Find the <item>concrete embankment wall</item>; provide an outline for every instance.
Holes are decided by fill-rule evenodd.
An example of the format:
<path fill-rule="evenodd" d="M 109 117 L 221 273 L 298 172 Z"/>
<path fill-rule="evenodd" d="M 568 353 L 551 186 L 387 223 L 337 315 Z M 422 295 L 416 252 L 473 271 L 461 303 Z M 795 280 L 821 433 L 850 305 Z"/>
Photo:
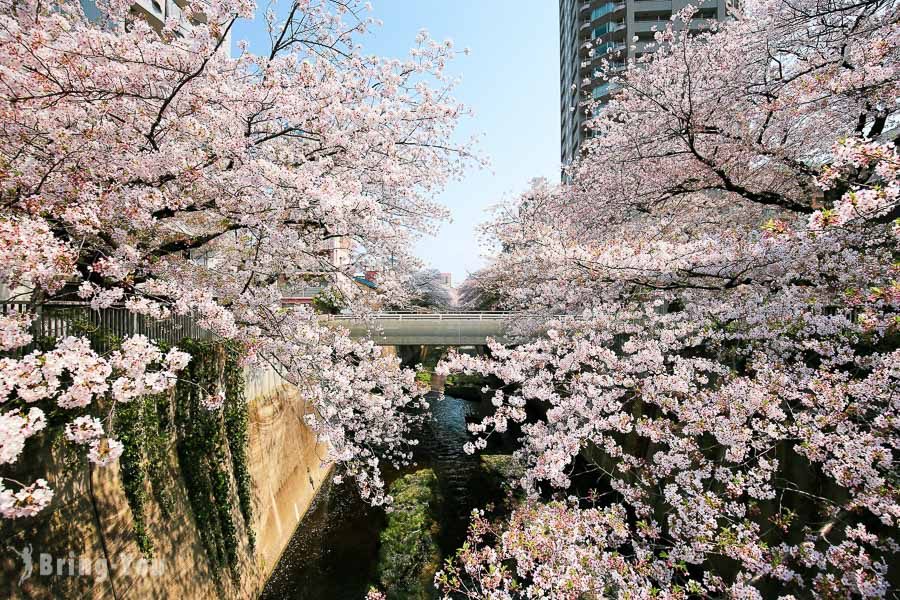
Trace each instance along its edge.
<path fill-rule="evenodd" d="M 251 554 L 240 514 L 233 515 L 241 542 L 239 577 L 232 577 L 227 568 L 216 571 L 210 567 L 193 519 L 173 446 L 168 454 L 174 505 L 170 519 L 164 518 L 154 500 L 147 501 L 147 526 L 155 547 L 155 563 L 144 564 L 132 532 L 132 515 L 122 490 L 117 464 L 106 468 L 85 468 L 84 460 L 68 465 L 60 448 L 48 447 L 28 470 L 44 474 L 57 494 L 51 510 L 31 519 L 2 524 L 0 543 L 0 598 L 229 599 L 257 597 L 279 557 L 330 470 L 321 460 L 325 453 L 303 421 L 304 405 L 296 390 L 269 371 L 247 372 L 246 395 L 250 405 L 248 458 L 254 493 L 254 527 L 257 543 Z M 20 554 L 30 547 L 32 572 L 27 574 Z M 108 565 L 108 575 L 103 575 L 103 564 Z M 79 558 L 84 561 L 79 575 Z"/>

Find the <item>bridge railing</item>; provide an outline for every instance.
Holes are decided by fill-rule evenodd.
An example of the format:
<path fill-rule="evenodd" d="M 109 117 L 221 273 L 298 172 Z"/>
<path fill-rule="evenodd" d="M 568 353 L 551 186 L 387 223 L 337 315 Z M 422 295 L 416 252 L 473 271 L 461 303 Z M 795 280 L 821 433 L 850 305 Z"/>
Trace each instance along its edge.
<path fill-rule="evenodd" d="M 420 312 L 386 311 L 382 312 L 370 313 L 364 315 L 354 314 L 320 315 L 320 319 L 329 320 L 352 321 L 378 320 L 480 320 L 539 319 L 543 320 L 549 318 L 561 320 L 581 320 L 586 318 L 582 315 L 572 314 L 562 314 L 550 315 L 521 312 L 499 311 L 468 312 L 464 311 L 432 313 Z"/>
<path fill-rule="evenodd" d="M 453 312 L 429 313 L 390 311 L 373 313 L 366 315 L 341 314 L 328 316 L 328 320 L 338 320 L 351 321 L 368 319 L 381 320 L 491 320 L 507 319 L 514 316 L 518 316 L 518 313 L 498 311 L 486 312 L 467 312 L 463 311 Z"/>

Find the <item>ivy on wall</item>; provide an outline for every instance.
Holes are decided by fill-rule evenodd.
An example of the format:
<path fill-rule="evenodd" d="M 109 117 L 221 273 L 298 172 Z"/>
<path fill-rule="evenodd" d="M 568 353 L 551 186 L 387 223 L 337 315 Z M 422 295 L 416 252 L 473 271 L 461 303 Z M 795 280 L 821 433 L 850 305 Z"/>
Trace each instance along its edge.
<path fill-rule="evenodd" d="M 252 494 L 247 457 L 248 406 L 244 394 L 244 381 L 240 346 L 231 343 L 185 339 L 177 345 L 193 356 L 172 393 L 150 396 L 116 407 L 115 430 L 124 447 L 120 462 L 122 485 L 133 515 L 135 539 L 142 552 L 151 557 L 154 547 L 145 522 L 149 487 L 164 516 L 170 517 L 175 509 L 171 485 L 178 478 L 169 464 L 170 448 L 174 444 L 180 472 L 183 477 L 189 502 L 202 543 L 213 566 L 237 572 L 240 544 L 235 516 L 238 511 L 242 517 L 251 548 L 255 542 L 252 526 Z M 211 409 L 204 405 L 209 396 L 224 391 L 225 402 L 221 409 Z M 236 497 L 239 511 L 234 506 Z"/>
<path fill-rule="evenodd" d="M 240 363 L 242 356 L 240 348 L 234 344 L 230 344 L 225 347 L 225 362 L 223 376 L 225 391 L 224 418 L 225 432 L 228 443 L 232 465 L 232 472 L 236 482 L 239 505 L 247 530 L 251 549 L 255 547 L 255 533 L 251 526 L 252 518 L 252 489 L 247 457 L 248 439 L 248 406 L 244 391 L 243 370 Z"/>
<path fill-rule="evenodd" d="M 124 445 L 119 464 L 121 484 L 133 517 L 133 532 L 136 543 L 146 557 L 152 557 L 155 549 L 147 521 L 147 509 L 151 502 L 156 502 L 164 519 L 176 517 L 175 489 L 180 474 L 184 481 L 188 500 L 202 543 L 213 566 L 237 572 L 240 545 L 238 520 L 242 520 L 251 550 L 255 547 L 255 534 L 252 527 L 252 487 L 248 462 L 248 404 L 244 394 L 243 349 L 238 342 L 184 338 L 175 345 L 192 355 L 174 390 L 137 399 L 127 403 L 115 403 L 109 398 L 100 400 L 88 410 L 98 416 L 112 414 L 110 433 Z M 57 311 L 57 317 L 66 321 L 68 333 L 89 337 L 92 346 L 115 349 L 121 346 L 123 338 L 84 317 L 77 309 Z M 74 469 L 84 464 L 84 456 L 67 453 L 68 445 L 62 441 L 60 426 L 47 441 L 60 450 L 66 465 Z M 34 348 L 47 351 L 55 347 L 57 340 L 51 337 L 39 337 L 34 340 Z M 203 404 L 208 396 L 223 392 L 224 402 L 221 408 L 211 409 Z M 49 409 L 46 416 L 52 426 L 58 421 L 56 410 Z M 162 351 L 168 350 L 166 343 L 157 342 Z M 177 464 L 172 459 L 173 445 Z"/>
<path fill-rule="evenodd" d="M 130 403 L 120 405 L 116 413 L 115 424 L 116 435 L 123 445 L 123 452 L 119 459 L 119 466 L 123 489 L 132 513 L 135 539 L 142 553 L 152 557 L 154 547 L 151 539 L 147 532 L 145 510 L 147 499 L 145 481 L 147 477 L 147 466 L 144 438 L 144 399 L 137 399 Z"/>
<path fill-rule="evenodd" d="M 169 483 L 173 478 L 169 457 L 171 419 L 170 415 L 172 403 L 168 394 L 159 394 L 145 399 L 144 414 L 146 451 L 148 467 L 147 472 L 155 499 L 161 511 L 163 517 L 167 519 L 173 515 L 174 507 L 174 500 L 171 487 Z"/>

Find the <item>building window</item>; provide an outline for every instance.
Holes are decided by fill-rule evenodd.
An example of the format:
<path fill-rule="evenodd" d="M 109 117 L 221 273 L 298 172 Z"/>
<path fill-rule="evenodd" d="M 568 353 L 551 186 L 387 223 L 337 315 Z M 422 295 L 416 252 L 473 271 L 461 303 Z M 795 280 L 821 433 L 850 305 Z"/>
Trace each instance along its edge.
<path fill-rule="evenodd" d="M 596 38 L 606 34 L 611 33 L 615 31 L 621 27 L 625 23 L 617 22 L 608 22 L 601 25 L 593 30 L 592 38 L 596 39 Z"/>
<path fill-rule="evenodd" d="M 622 7 L 621 3 L 612 2 L 608 2 L 594 9 L 591 14 L 591 19 L 592 21 L 600 18 Z"/>
<path fill-rule="evenodd" d="M 606 82 L 592 89 L 592 98 L 596 100 L 609 94 L 617 90 L 618 86 L 611 82 Z"/>

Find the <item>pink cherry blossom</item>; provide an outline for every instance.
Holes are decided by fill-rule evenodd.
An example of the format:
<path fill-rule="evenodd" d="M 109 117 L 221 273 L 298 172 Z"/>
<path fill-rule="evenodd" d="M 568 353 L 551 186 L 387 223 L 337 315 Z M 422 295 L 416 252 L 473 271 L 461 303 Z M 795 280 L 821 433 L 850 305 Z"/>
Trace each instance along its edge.
<path fill-rule="evenodd" d="M 24 346 L 32 341 L 32 336 L 27 329 L 30 323 L 31 319 L 27 314 L 20 313 L 16 314 L 0 315 L 0 351 L 6 351 Z"/>
<path fill-rule="evenodd" d="M 104 431 L 101 421 L 97 417 L 81 416 L 66 425 L 65 430 L 65 436 L 68 440 L 78 444 L 86 444 L 91 442 L 103 435 Z"/>
<path fill-rule="evenodd" d="M 33 406 L 24 416 L 19 410 L 0 414 L 0 464 L 15 462 L 23 450 L 27 439 L 46 427 L 46 419 L 43 411 Z"/>
<path fill-rule="evenodd" d="M 49 505 L 53 497 L 53 492 L 48 485 L 47 481 L 43 479 L 38 479 L 32 485 L 21 487 L 17 492 L 5 487 L 0 479 L 0 516 L 11 519 L 34 516 Z"/>
<path fill-rule="evenodd" d="M 686 7 L 652 40 L 637 41 L 641 56 L 619 71 L 606 73 L 622 88 L 604 107 L 585 101 L 592 135 L 561 186 L 538 180 L 524 196 L 503 206 L 483 230 L 494 261 L 476 278 L 481 293 L 523 313 L 512 332 L 523 336 L 514 347 L 492 343 L 486 356 L 452 355 L 437 371 L 487 375 L 500 381 L 489 415 L 470 425 L 472 452 L 494 434 L 521 430 L 515 455 L 527 467 L 520 483 L 530 499 L 500 523 L 476 516 L 466 545 L 437 580 L 447 597 L 479 598 L 686 597 L 886 597 L 900 546 L 896 534 L 900 517 L 895 462 L 900 441 L 897 267 L 898 159 L 888 128 L 896 117 L 898 89 L 897 7 L 870 3 L 854 6 L 774 1 L 743 3 L 740 17 L 695 35 L 678 23 L 690 23 L 696 9 Z M 543 502 L 549 492 L 568 501 Z"/>
<path fill-rule="evenodd" d="M 333 460 L 357 479 L 366 497 L 387 503 L 379 470 L 385 460 L 401 465 L 409 461 L 414 408 L 424 404 L 411 373 L 368 342 L 359 342 L 321 322 L 307 307 L 282 307 L 282 298 L 297 289 L 320 283 L 360 314 L 403 296 L 403 282 L 416 266 L 411 243 L 448 215 L 433 196 L 477 159 L 470 141 L 456 141 L 455 126 L 470 111 L 452 97 L 455 80 L 446 73 L 457 51 L 421 32 L 407 56 L 385 59 L 361 52 L 359 40 L 374 23 L 356 2 L 300 2 L 286 19 L 266 18 L 272 47 L 231 58 L 223 47 L 232 34 L 235 19 L 252 16 L 257 7 L 247 0 L 194 3 L 184 9 L 193 26 L 180 30 L 172 20 L 159 32 L 141 19 L 127 18 L 130 2 L 98 1 L 99 18 L 89 19 L 79 3 L 11 3 L 0 12 L 0 112 L 0 184 L 4 199 L 0 216 L 0 282 L 30 302 L 33 313 L 49 302 L 80 301 L 97 310 L 124 310 L 135 324 L 164 319 L 195 324 L 222 339 L 239 341 L 248 348 L 248 366 L 271 368 L 302 392 L 310 421 Z M 0 361 L 0 401 L 18 403 L 54 403 L 60 410 L 89 409 L 101 394 L 123 403 L 170 389 L 191 358 L 178 350 L 166 355 L 145 336 L 132 335 L 110 355 L 99 356 L 82 337 L 58 339 L 57 348 Z M 5 320 L 0 325 L 4 352 L 29 344 L 24 328 Z M 357 270 L 381 270 L 378 293 L 360 291 L 352 276 Z M 335 241 L 348 244 L 349 263 L 330 260 Z"/>
<path fill-rule="evenodd" d="M 116 460 L 123 452 L 123 444 L 114 438 L 105 437 L 101 437 L 90 442 L 90 447 L 87 456 L 90 462 L 102 467 L 107 466 Z"/>
<path fill-rule="evenodd" d="M 224 404 L 225 397 L 222 391 L 215 392 L 217 393 L 206 395 L 201 401 L 201 405 L 206 409 L 210 411 L 220 410 Z"/>

